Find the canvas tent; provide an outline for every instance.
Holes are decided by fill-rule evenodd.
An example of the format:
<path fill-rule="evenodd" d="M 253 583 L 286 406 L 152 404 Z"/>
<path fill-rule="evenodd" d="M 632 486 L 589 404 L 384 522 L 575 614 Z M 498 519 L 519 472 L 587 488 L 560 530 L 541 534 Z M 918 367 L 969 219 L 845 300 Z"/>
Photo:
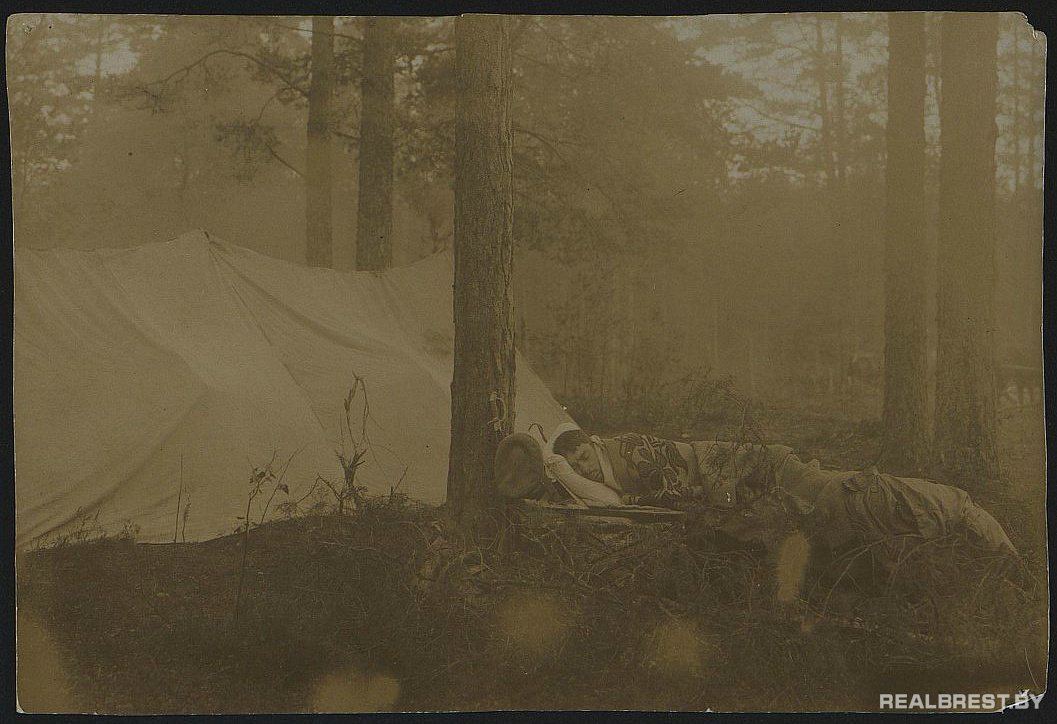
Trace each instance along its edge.
<path fill-rule="evenodd" d="M 335 456 L 345 395 L 357 374 L 365 381 L 373 421 L 369 428 L 372 447 L 358 479 L 372 492 L 387 493 L 407 469 L 400 490 L 415 499 L 436 504 L 444 500 L 449 442 L 453 326 L 451 318 L 452 257 L 438 254 L 409 267 L 378 273 L 313 269 L 286 263 L 225 243 L 199 230 L 165 243 L 90 252 L 18 249 L 15 254 L 14 386 L 16 479 L 16 544 L 21 547 L 72 525 L 89 513 L 104 530 L 120 530 L 128 521 L 139 526 L 141 540 L 171 541 L 177 526 L 188 541 L 230 534 L 245 511 L 250 473 L 277 452 L 280 460 L 297 451 L 287 475 L 292 499 L 301 496 L 319 475 L 340 481 L 342 472 Z M 535 421 L 548 430 L 567 416 L 521 356 L 517 360 L 516 429 L 524 431 Z M 190 505 L 184 529 L 177 513 L 177 498 Z"/>

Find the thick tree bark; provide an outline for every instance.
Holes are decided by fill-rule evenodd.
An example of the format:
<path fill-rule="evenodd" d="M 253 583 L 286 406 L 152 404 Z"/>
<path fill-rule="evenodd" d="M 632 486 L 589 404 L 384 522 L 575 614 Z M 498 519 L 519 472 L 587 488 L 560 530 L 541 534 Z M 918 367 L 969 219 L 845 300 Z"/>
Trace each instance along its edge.
<path fill-rule="evenodd" d="M 898 474 L 915 474 L 927 463 L 928 448 L 927 409 L 927 320 L 925 262 L 926 216 L 925 203 L 925 139 L 924 122 L 926 89 L 925 56 L 926 51 L 924 14 L 916 12 L 888 13 L 889 40 L 886 188 L 884 400 L 882 462 L 887 469 Z"/>
<path fill-rule="evenodd" d="M 334 25 L 332 17 L 314 16 L 312 22 L 311 61 L 311 77 L 308 100 L 306 184 L 306 261 L 310 266 L 333 267 L 332 230 L 332 192 L 330 108 L 333 91 L 333 49 Z"/>
<path fill-rule="evenodd" d="M 994 349 L 995 235 L 996 49 L 999 16 L 995 13 L 947 13 L 943 19 L 941 57 L 941 149 L 937 319 L 938 330 L 935 439 L 935 452 L 939 463 L 946 468 L 991 480 L 997 477 L 995 431 Z"/>
<path fill-rule="evenodd" d="M 389 268 L 392 263 L 393 186 L 394 170 L 394 100 L 395 26 L 399 19 L 387 17 L 364 17 L 361 117 L 359 148 L 359 179 L 356 254 L 356 268 L 363 270 L 379 270 Z"/>
<path fill-rule="evenodd" d="M 512 431 L 515 399 L 514 325 L 512 276 L 513 254 L 512 232 L 513 210 L 511 98 L 511 63 L 508 20 L 500 16 L 462 16 L 456 22 L 455 214 L 453 307 L 455 327 L 454 362 L 452 386 L 452 430 L 447 497 L 453 516 L 464 528 L 483 538 L 501 531 L 493 482 L 493 458 L 499 441 Z"/>

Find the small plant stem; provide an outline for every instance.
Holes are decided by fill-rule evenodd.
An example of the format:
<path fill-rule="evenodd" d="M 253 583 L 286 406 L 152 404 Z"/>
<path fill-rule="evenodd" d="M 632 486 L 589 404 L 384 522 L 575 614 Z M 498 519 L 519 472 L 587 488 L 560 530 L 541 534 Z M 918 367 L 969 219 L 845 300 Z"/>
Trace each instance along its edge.
<path fill-rule="evenodd" d="M 239 619 L 240 607 L 244 581 L 248 550 L 248 541 L 250 529 L 250 523 L 249 518 L 251 505 L 254 495 L 251 493 L 248 498 L 247 503 L 246 513 L 244 521 L 245 529 L 243 539 L 243 553 L 240 566 L 238 583 L 234 614 L 234 618 L 237 624 Z"/>
<path fill-rule="evenodd" d="M 177 537 L 179 530 L 179 518 L 182 499 L 183 477 L 183 455 L 181 455 L 180 462 L 179 490 L 178 495 L 178 502 L 176 508 L 176 515 L 174 529 L 173 543 L 177 543 Z"/>

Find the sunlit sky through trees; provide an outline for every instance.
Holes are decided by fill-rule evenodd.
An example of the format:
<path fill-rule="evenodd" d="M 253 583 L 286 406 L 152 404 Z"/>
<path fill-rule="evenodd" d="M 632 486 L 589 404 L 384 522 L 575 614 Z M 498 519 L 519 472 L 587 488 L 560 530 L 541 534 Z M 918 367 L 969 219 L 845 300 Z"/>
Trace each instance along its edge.
<path fill-rule="evenodd" d="M 833 309 L 848 309 L 851 354 L 881 353 L 887 45 L 885 13 L 805 13 L 664 18 L 526 17 L 518 20 L 513 55 L 513 106 L 516 275 L 523 346 L 549 383 L 570 395 L 621 387 L 649 348 L 671 349 L 662 379 L 702 366 L 734 375 L 747 387 L 778 390 L 828 377 L 834 340 Z M 150 243 L 200 227 L 237 244 L 296 263 L 305 263 L 305 170 L 311 19 L 302 17 L 22 15 L 8 23 L 8 78 L 12 131 L 16 245 L 89 249 Z M 1045 41 L 1019 14 L 1002 14 L 998 45 L 997 176 L 999 357 L 1020 359 L 1037 341 L 1036 306 L 1040 261 Z M 404 265 L 451 246 L 454 91 L 452 19 L 406 17 L 399 26 L 396 68 L 394 264 Z M 347 271 L 354 265 L 362 31 L 359 17 L 335 18 L 335 89 L 331 113 L 334 265 Z M 931 220 L 924 264 L 934 266 L 936 185 L 939 165 L 939 14 L 927 13 L 926 194 Z"/>

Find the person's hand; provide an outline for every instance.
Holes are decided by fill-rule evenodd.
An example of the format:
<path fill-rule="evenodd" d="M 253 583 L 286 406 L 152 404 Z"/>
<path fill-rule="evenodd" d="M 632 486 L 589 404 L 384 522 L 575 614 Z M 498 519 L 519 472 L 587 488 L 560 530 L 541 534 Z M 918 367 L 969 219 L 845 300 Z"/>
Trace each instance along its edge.
<path fill-rule="evenodd" d="M 549 472 L 573 495 L 589 505 L 617 505 L 622 504 L 620 495 L 615 491 L 601 483 L 590 480 L 578 474 L 564 457 L 559 455 L 550 455 L 545 458 L 545 464 Z"/>
<path fill-rule="evenodd" d="M 552 454 L 545 457 L 544 462 L 547 469 L 554 477 L 559 478 L 564 474 L 568 472 L 574 472 L 567 459 L 563 456 L 556 454 Z"/>

